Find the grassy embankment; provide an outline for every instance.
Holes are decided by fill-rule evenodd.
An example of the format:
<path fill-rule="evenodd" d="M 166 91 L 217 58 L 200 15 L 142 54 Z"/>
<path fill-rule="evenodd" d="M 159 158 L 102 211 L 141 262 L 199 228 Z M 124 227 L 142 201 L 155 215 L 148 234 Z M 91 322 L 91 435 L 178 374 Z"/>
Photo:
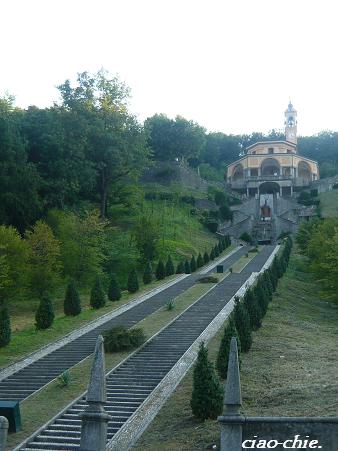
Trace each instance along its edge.
<path fill-rule="evenodd" d="M 0 367 L 14 362 L 23 356 L 57 339 L 96 318 L 115 309 L 141 294 L 163 283 L 162 281 L 155 281 L 150 285 L 145 286 L 141 283 L 140 292 L 131 295 L 125 290 L 121 300 L 117 302 L 108 302 L 105 307 L 97 311 L 91 309 L 89 303 L 89 290 L 82 290 L 81 295 L 83 311 L 78 317 L 66 317 L 63 313 L 63 291 L 53 301 L 56 316 L 52 327 L 45 331 L 35 331 L 35 313 L 39 301 L 35 299 L 19 299 L 11 301 L 9 308 L 11 317 L 12 337 L 11 343 L 0 351 Z M 148 216 L 152 216 L 160 223 L 161 237 L 159 244 L 159 254 L 165 260 L 170 253 L 175 263 L 182 259 L 188 258 L 206 250 L 210 251 L 217 241 L 216 236 L 206 230 L 196 216 L 191 215 L 191 205 L 180 202 L 171 202 L 157 200 L 142 202 L 142 213 Z M 123 274 L 128 274 L 128 266 L 130 262 L 136 259 L 135 248 L 131 244 L 131 235 L 130 230 L 136 218 L 125 210 L 115 212 L 119 219 L 116 223 L 119 233 L 119 246 L 123 252 L 123 265 L 127 264 Z M 193 195 L 199 193 L 200 197 L 206 194 L 193 191 L 185 191 L 177 194 Z M 165 282 L 171 279 L 167 278 Z"/>
<path fill-rule="evenodd" d="M 9 435 L 8 446 L 13 447 L 19 444 L 47 421 L 55 415 L 83 392 L 87 388 L 92 360 L 92 356 L 85 360 L 69 370 L 71 378 L 71 382 L 69 386 L 61 388 L 57 380 L 52 382 L 36 394 L 21 403 L 21 410 L 23 422 L 23 429 L 18 433 Z M 168 310 L 166 305 L 135 325 L 134 327 L 142 327 L 148 339 L 180 314 L 200 297 L 213 287 L 215 284 L 209 283 L 207 284 L 197 283 L 174 300 L 174 310 Z M 130 351 L 121 353 L 106 354 L 106 369 L 109 370 L 114 367 L 129 355 Z M 221 280 L 229 274 L 227 273 L 222 275 L 218 274 L 217 277 Z"/>
<path fill-rule="evenodd" d="M 288 270 L 280 282 L 261 329 L 255 333 L 252 349 L 242 356 L 241 377 L 243 401 L 243 412 L 248 415 L 327 416 L 337 415 L 338 407 L 338 388 L 336 382 L 336 364 L 338 357 L 337 339 L 338 307 L 319 298 L 317 285 L 306 271 L 306 264 L 301 256 L 293 254 Z M 189 403 L 192 390 L 192 371 L 190 371 L 135 446 L 135 451 L 154 450 L 178 451 L 207 449 L 210 445 L 219 443 L 220 429 L 217 421 L 199 422 L 192 417 Z M 223 330 L 221 330 L 208 345 L 209 357 L 215 362 Z"/>

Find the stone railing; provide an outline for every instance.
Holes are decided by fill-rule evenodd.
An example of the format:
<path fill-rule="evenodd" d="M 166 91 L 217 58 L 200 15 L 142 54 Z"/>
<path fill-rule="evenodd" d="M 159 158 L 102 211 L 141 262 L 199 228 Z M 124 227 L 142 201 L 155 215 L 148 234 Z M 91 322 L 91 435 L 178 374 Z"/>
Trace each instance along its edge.
<path fill-rule="evenodd" d="M 224 412 L 218 419 L 221 425 L 221 451 L 241 451 L 245 449 L 274 449 L 278 450 L 293 449 L 319 449 L 323 451 L 338 451 L 338 417 L 246 417 L 241 412 L 242 400 L 237 345 L 236 337 L 231 339 L 228 369 L 228 375 L 225 389 Z"/>

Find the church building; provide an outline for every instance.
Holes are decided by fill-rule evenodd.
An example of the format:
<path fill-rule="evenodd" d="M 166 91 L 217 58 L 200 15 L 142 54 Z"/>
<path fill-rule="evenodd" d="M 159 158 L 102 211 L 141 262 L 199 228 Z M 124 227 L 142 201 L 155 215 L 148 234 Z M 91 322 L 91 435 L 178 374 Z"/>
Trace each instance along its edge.
<path fill-rule="evenodd" d="M 229 187 L 234 190 L 247 195 L 249 197 L 260 197 L 261 195 L 268 194 L 283 197 L 289 197 L 293 195 L 293 191 L 302 189 L 302 187 L 307 187 L 314 181 L 319 179 L 319 171 L 317 162 L 313 160 L 303 157 L 297 154 L 297 113 L 290 101 L 285 113 L 285 140 L 277 141 L 264 141 L 255 143 L 247 148 L 244 156 L 227 167 L 227 182 Z"/>

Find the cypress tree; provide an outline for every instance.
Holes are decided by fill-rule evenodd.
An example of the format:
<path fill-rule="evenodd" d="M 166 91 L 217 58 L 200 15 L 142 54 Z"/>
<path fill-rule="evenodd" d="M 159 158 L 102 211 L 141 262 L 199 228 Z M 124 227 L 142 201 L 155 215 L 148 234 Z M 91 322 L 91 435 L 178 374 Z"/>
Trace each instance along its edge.
<path fill-rule="evenodd" d="M 40 330 L 48 329 L 53 323 L 54 319 L 54 311 L 52 303 L 48 293 L 44 293 L 41 298 L 40 303 L 35 316 L 36 324 L 35 324 L 37 329 Z"/>
<path fill-rule="evenodd" d="M 184 263 L 181 261 L 180 261 L 177 266 L 176 273 L 177 274 L 181 274 L 185 272 L 185 270 Z"/>
<path fill-rule="evenodd" d="M 204 263 L 205 264 L 207 264 L 210 260 L 210 258 L 206 250 L 203 257 Z"/>
<path fill-rule="evenodd" d="M 210 253 L 210 260 L 214 260 L 215 258 L 215 253 L 213 248 Z"/>
<path fill-rule="evenodd" d="M 166 276 L 169 276 L 174 274 L 175 272 L 174 264 L 173 263 L 170 254 L 166 263 L 166 269 L 165 267 Z"/>
<path fill-rule="evenodd" d="M 122 295 L 120 287 L 116 278 L 115 274 L 112 274 L 111 276 L 109 285 L 108 290 L 108 299 L 111 301 L 116 301 L 120 300 Z"/>
<path fill-rule="evenodd" d="M 186 274 L 190 274 L 191 273 L 190 264 L 188 260 L 186 260 L 184 265 L 184 269 Z"/>
<path fill-rule="evenodd" d="M 199 268 L 203 266 L 204 264 L 204 260 L 201 254 L 202 253 L 199 253 L 197 259 L 197 267 Z"/>
<path fill-rule="evenodd" d="M 237 339 L 238 349 L 240 353 L 240 342 L 237 331 L 235 326 L 235 322 L 232 314 L 224 330 L 224 333 L 220 345 L 217 358 L 216 365 L 219 374 L 222 379 L 226 379 L 227 377 L 228 362 L 229 358 L 231 337 L 236 337 Z"/>
<path fill-rule="evenodd" d="M 151 283 L 153 277 L 152 270 L 151 262 L 149 261 L 148 261 L 145 267 L 143 275 L 143 282 L 145 285 Z"/>
<path fill-rule="evenodd" d="M 98 309 L 104 306 L 106 302 L 105 295 L 102 287 L 101 282 L 99 277 L 96 277 L 94 284 L 91 291 L 90 301 L 90 305 L 95 309 Z"/>
<path fill-rule="evenodd" d="M 244 304 L 237 298 L 234 311 L 234 316 L 235 324 L 241 344 L 241 348 L 243 352 L 247 352 L 250 350 L 252 343 L 252 335 L 251 330 L 250 317 L 248 312 Z"/>
<path fill-rule="evenodd" d="M 256 299 L 256 300 L 260 307 L 262 313 L 262 317 L 264 317 L 267 311 L 269 302 L 269 297 L 268 299 L 267 294 L 263 288 L 262 283 L 257 283 L 257 284 L 254 289 L 253 293 Z"/>
<path fill-rule="evenodd" d="M 162 260 L 159 260 L 156 270 L 155 275 L 157 280 L 161 280 L 165 278 L 166 275 L 165 268 L 164 264 Z"/>
<path fill-rule="evenodd" d="M 1 303 L 0 306 L 0 348 L 5 346 L 9 344 L 10 343 L 11 335 L 11 330 L 10 319 L 8 310 L 7 306 L 3 303 Z"/>
<path fill-rule="evenodd" d="M 194 368 L 193 377 L 193 388 L 191 400 L 191 406 L 193 415 L 199 419 L 204 420 L 208 418 L 215 419 L 221 414 L 223 402 L 223 390 L 219 380 L 215 372 L 213 364 L 208 359 L 208 352 L 203 341 L 200 346 L 196 364 Z"/>
<path fill-rule="evenodd" d="M 223 250 L 221 242 L 220 242 L 215 246 L 217 246 L 219 254 L 221 254 Z"/>
<path fill-rule="evenodd" d="M 192 256 L 190 263 L 190 268 L 191 272 L 195 272 L 197 268 L 197 266 L 196 261 L 194 256 Z"/>
<path fill-rule="evenodd" d="M 249 314 L 251 327 L 252 330 L 258 330 L 261 326 L 261 319 L 263 316 L 263 312 L 261 308 L 257 298 L 254 294 L 253 290 L 252 289 L 248 289 L 243 298 L 243 302 Z"/>
<path fill-rule="evenodd" d="M 214 254 L 216 259 L 219 255 L 219 252 L 218 245 L 215 245 L 214 250 Z"/>
<path fill-rule="evenodd" d="M 74 281 L 72 279 L 68 284 L 64 301 L 64 312 L 66 316 L 76 316 L 81 313 L 81 301 Z"/>
<path fill-rule="evenodd" d="M 133 269 L 130 273 L 128 278 L 127 287 L 127 288 L 130 293 L 134 293 L 139 290 L 139 285 L 137 273 L 135 269 Z"/>

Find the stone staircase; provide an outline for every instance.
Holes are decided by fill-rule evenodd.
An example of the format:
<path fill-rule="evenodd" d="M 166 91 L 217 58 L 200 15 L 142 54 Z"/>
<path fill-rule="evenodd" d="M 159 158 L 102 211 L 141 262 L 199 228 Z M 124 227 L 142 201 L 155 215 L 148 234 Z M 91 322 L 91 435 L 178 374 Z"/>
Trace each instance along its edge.
<path fill-rule="evenodd" d="M 193 274 L 153 296 L 145 301 L 74 340 L 62 347 L 18 371 L 12 375 L 0 381 L 0 400 L 17 400 L 22 401 L 34 393 L 59 375 L 64 371 L 70 368 L 90 355 L 94 350 L 97 337 L 105 331 L 115 326 L 122 325 L 129 328 L 166 304 L 167 301 L 176 297 L 191 287 L 199 276 L 198 272 Z M 245 253 L 245 249 L 240 249 L 229 257 L 224 257 L 226 265 L 230 266 Z"/>
<path fill-rule="evenodd" d="M 250 276 L 254 272 L 259 272 L 273 251 L 274 246 L 265 246 L 244 269 L 240 274 L 233 273 L 179 316 L 174 322 L 170 324 L 143 347 L 114 369 L 107 376 L 107 401 L 105 408 L 112 417 L 108 424 L 108 439 L 110 441 L 132 415 L 186 351 Z M 52 450 L 73 450 L 79 448 L 80 441 L 81 421 L 79 416 L 87 406 L 85 396 L 82 396 L 69 407 L 64 410 L 60 415 L 27 441 L 13 451 Z M 229 268 L 233 263 L 231 256 L 224 264 L 224 268 Z M 244 247 L 241 254 L 246 253 L 248 248 Z M 236 260 L 239 254 L 236 252 Z"/>

